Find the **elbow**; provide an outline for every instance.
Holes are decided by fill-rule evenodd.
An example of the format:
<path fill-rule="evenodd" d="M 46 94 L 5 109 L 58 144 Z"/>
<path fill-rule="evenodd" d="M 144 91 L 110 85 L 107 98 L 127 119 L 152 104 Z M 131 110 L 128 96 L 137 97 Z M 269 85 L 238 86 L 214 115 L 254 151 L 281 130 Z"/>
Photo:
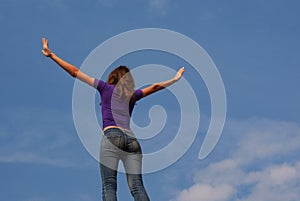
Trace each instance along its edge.
<path fill-rule="evenodd" d="M 153 91 L 154 92 L 159 90 L 164 89 L 164 87 L 158 84 L 154 84 L 152 89 Z"/>
<path fill-rule="evenodd" d="M 77 69 L 75 70 L 74 70 L 69 73 L 72 77 L 76 78 L 78 74 L 79 70 Z"/>

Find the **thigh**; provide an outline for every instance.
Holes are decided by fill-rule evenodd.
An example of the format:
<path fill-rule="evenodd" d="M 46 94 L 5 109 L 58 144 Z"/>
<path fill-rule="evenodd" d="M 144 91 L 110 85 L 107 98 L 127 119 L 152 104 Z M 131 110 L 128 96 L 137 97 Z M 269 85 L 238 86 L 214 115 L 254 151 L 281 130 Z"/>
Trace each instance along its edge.
<path fill-rule="evenodd" d="M 104 136 L 103 137 L 101 142 L 100 151 L 100 161 L 101 165 L 103 165 L 113 170 L 117 170 L 118 168 L 118 164 L 120 159 L 120 155 L 119 150 L 114 144 L 115 144 L 119 141 L 118 137 L 111 138 L 109 139 Z"/>
<path fill-rule="evenodd" d="M 131 174 L 141 174 L 142 166 L 142 153 L 140 145 L 136 139 L 128 139 L 127 141 L 126 152 L 121 158 L 125 168 L 126 173 Z"/>
<path fill-rule="evenodd" d="M 102 164 L 100 164 L 100 170 L 102 181 L 102 188 L 106 189 L 107 187 L 108 186 L 114 189 L 116 189 L 117 183 L 116 181 L 117 177 L 117 170 L 112 169 Z"/>
<path fill-rule="evenodd" d="M 141 174 L 142 166 L 142 156 L 141 154 L 133 153 L 128 153 L 122 157 L 122 161 L 124 165 L 125 170 L 127 174 Z"/>

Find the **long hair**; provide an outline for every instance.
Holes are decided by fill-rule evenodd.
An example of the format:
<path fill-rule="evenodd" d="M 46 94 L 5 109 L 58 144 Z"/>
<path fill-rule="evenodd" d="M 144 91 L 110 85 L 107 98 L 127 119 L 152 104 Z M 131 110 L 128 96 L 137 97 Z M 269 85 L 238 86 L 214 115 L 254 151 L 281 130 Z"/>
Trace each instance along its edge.
<path fill-rule="evenodd" d="M 127 101 L 131 100 L 132 97 L 134 93 L 135 85 L 133 77 L 128 67 L 126 66 L 120 66 L 116 68 L 109 74 L 107 81 L 108 84 L 115 85 L 116 94 L 121 98 L 127 100 Z"/>

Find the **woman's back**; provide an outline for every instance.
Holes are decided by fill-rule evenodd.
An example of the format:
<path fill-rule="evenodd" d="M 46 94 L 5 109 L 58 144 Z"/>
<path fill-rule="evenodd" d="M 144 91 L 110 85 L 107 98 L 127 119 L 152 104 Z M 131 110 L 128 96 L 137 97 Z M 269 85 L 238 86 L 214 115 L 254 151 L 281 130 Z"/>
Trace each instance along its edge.
<path fill-rule="evenodd" d="M 141 90 L 135 90 L 131 98 L 129 99 L 124 98 L 120 97 L 119 93 L 117 93 L 116 86 L 114 85 L 109 84 L 101 80 L 95 79 L 94 86 L 99 92 L 101 97 L 101 108 L 102 116 L 103 128 L 105 128 L 109 126 L 117 126 L 126 129 L 130 130 L 130 118 L 136 102 L 142 98 L 143 94 Z"/>

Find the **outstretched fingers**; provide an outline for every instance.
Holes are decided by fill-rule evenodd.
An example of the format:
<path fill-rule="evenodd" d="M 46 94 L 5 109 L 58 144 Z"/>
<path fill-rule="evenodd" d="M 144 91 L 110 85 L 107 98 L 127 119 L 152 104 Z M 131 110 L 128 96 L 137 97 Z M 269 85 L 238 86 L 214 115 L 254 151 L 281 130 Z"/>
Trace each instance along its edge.
<path fill-rule="evenodd" d="M 179 80 L 182 76 L 185 70 L 185 68 L 183 67 L 179 69 L 175 77 L 175 80 Z"/>
<path fill-rule="evenodd" d="M 179 72 L 182 76 L 183 72 L 184 74 L 185 68 L 183 67 L 179 69 L 178 74 Z"/>
<path fill-rule="evenodd" d="M 48 47 L 48 40 L 46 38 L 42 38 L 43 49 L 49 48 Z"/>
<path fill-rule="evenodd" d="M 52 53 L 48 46 L 48 40 L 47 39 L 43 37 L 42 39 L 42 43 L 43 47 L 42 52 L 45 56 L 49 57 L 51 54 Z"/>

